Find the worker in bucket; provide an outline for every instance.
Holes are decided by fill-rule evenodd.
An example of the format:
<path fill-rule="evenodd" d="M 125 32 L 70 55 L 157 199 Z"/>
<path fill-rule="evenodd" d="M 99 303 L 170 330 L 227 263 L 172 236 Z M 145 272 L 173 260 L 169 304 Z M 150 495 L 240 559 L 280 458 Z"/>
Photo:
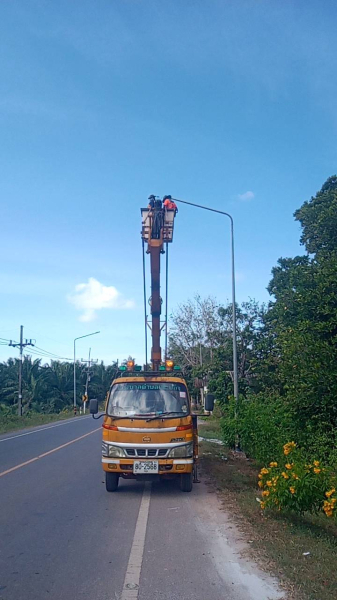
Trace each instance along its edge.
<path fill-rule="evenodd" d="M 166 210 L 174 210 L 175 212 L 175 216 L 178 211 L 177 205 L 176 204 L 172 199 L 171 195 L 165 195 L 163 199 L 163 206 L 164 206 Z"/>

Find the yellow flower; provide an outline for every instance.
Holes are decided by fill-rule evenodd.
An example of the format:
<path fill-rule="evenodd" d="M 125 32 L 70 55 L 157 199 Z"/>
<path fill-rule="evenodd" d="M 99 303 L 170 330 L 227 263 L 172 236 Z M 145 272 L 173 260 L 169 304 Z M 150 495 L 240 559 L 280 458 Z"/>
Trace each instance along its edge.
<path fill-rule="evenodd" d="M 295 442 L 289 442 L 283 446 L 284 453 L 286 456 L 292 452 L 296 447 L 296 446 Z"/>
<path fill-rule="evenodd" d="M 324 501 L 324 504 L 323 509 L 326 515 L 326 516 L 330 517 L 333 515 L 333 511 L 334 507 L 333 504 L 327 501 Z"/>
<path fill-rule="evenodd" d="M 263 511 L 265 508 L 265 502 L 261 502 L 260 505 L 260 507 Z"/>
<path fill-rule="evenodd" d="M 270 473 L 268 472 L 270 471 L 266 468 L 262 468 L 260 472 L 262 475 Z"/>
<path fill-rule="evenodd" d="M 263 483 L 260 479 L 260 481 L 258 481 L 258 485 L 261 489 L 263 487 Z"/>
<path fill-rule="evenodd" d="M 272 467 L 277 467 L 278 465 L 278 463 L 276 462 L 271 462 L 269 466 Z"/>
<path fill-rule="evenodd" d="M 284 466 L 289 470 L 291 470 L 293 467 L 293 462 L 292 464 L 288 463 Z"/>
<path fill-rule="evenodd" d="M 294 494 L 295 494 L 296 491 L 294 487 L 292 486 L 289 488 L 291 493 Z"/>
<path fill-rule="evenodd" d="M 263 477 L 261 473 L 259 473 L 258 476 L 259 479 L 263 479 L 261 478 Z"/>
<path fill-rule="evenodd" d="M 313 463 L 315 467 L 319 467 L 320 463 L 319 461 L 315 460 L 314 459 Z"/>
<path fill-rule="evenodd" d="M 293 479 L 298 480 L 299 480 L 299 476 L 295 473 L 293 471 L 292 475 Z"/>
<path fill-rule="evenodd" d="M 262 496 L 264 497 L 268 497 L 270 493 L 268 490 L 266 490 L 262 492 Z"/>
<path fill-rule="evenodd" d="M 321 469 L 319 468 L 314 468 L 313 470 L 315 474 L 319 474 L 321 471 Z"/>
<path fill-rule="evenodd" d="M 332 489 L 328 491 L 325 494 L 327 498 L 328 496 L 328 498 L 336 491 L 335 488 L 332 488 Z"/>
<path fill-rule="evenodd" d="M 268 487 L 272 487 L 273 483 L 272 485 L 272 480 L 271 482 L 270 480 L 266 482 L 266 484 Z"/>
<path fill-rule="evenodd" d="M 289 475 L 285 472 L 282 472 L 282 477 L 283 475 L 284 479 L 289 479 Z"/>

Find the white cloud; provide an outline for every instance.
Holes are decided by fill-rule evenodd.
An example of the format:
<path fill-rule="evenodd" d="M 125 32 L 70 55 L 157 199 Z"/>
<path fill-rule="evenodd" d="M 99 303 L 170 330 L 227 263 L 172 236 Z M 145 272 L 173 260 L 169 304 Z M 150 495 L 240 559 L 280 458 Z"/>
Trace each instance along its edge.
<path fill-rule="evenodd" d="M 94 320 L 97 317 L 96 312 L 104 308 L 117 309 L 130 309 L 134 307 L 134 301 L 124 299 L 120 292 L 113 286 L 105 286 L 93 277 L 88 279 L 88 283 L 81 283 L 76 285 L 74 293 L 69 294 L 67 298 L 70 303 L 74 305 L 76 309 L 82 312 L 79 318 L 80 321 L 87 322 Z"/>
<path fill-rule="evenodd" d="M 254 192 L 250 191 L 248 191 L 242 194 L 238 194 L 238 196 L 239 200 L 244 201 L 248 201 L 252 200 L 255 196 Z"/>

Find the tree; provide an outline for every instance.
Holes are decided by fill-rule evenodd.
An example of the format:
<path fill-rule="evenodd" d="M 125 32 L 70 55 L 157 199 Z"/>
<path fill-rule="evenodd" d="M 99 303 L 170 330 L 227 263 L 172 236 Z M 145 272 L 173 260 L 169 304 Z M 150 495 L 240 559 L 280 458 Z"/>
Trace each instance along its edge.
<path fill-rule="evenodd" d="M 192 384 L 196 378 L 208 384 L 209 390 L 216 393 L 217 399 L 224 402 L 233 392 L 233 366 L 232 305 L 222 306 L 213 298 L 209 297 L 204 299 L 197 295 L 193 300 L 189 300 L 186 304 L 180 305 L 177 312 L 173 315 L 170 336 L 170 356 L 184 367 Z M 244 393 L 250 383 L 251 377 L 251 366 L 257 335 L 262 325 L 264 306 L 260 307 L 254 300 L 249 300 L 236 308 L 238 359 L 238 368 L 241 392 Z"/>
<path fill-rule="evenodd" d="M 333 445 L 334 431 L 337 425 L 337 223 L 337 177 L 329 178 L 317 195 L 296 211 L 294 216 L 302 225 L 301 241 L 305 246 L 308 254 L 291 258 L 281 258 L 272 272 L 272 279 L 267 289 L 274 298 L 265 317 L 265 326 L 261 340 L 269 350 L 269 356 L 262 350 L 262 359 L 256 369 L 261 389 L 272 389 L 281 395 L 296 430 L 297 439 L 308 447 L 321 436 L 323 446 Z"/>
<path fill-rule="evenodd" d="M 317 257 L 322 254 L 326 255 L 332 252 L 335 254 L 337 251 L 336 243 L 337 221 L 337 176 L 333 174 L 324 184 L 319 192 L 311 200 L 306 202 L 294 213 L 295 219 L 301 223 L 302 228 L 301 243 L 305 245 L 306 249 L 309 254 L 313 254 Z"/>
<path fill-rule="evenodd" d="M 73 403 L 73 364 L 68 362 L 52 361 L 43 365 L 40 359 L 32 360 L 32 356 L 24 356 L 22 368 L 23 413 L 30 411 L 39 412 L 59 412 L 65 408 L 70 408 Z M 0 363 L 0 408 L 5 407 L 7 411 L 17 412 L 18 398 L 18 382 L 19 360 L 10 358 L 7 362 Z M 89 390 L 91 397 L 95 397 L 102 401 L 105 397 L 113 379 L 116 375 L 117 369 L 116 363 L 106 366 L 102 363 L 98 365 L 91 365 L 92 375 Z M 84 390 L 86 375 L 80 364 L 76 363 L 76 376 L 78 387 L 78 402 L 80 399 L 81 391 Z"/>

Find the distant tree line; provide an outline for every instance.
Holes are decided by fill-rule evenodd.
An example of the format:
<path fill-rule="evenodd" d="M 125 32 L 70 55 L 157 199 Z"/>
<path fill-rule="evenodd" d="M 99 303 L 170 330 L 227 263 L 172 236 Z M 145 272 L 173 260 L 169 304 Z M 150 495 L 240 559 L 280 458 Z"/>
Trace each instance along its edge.
<path fill-rule="evenodd" d="M 74 386 L 73 363 L 69 362 L 52 361 L 44 364 L 41 359 L 33 359 L 30 355 L 25 355 L 22 367 L 23 385 L 23 414 L 29 411 L 49 413 L 57 413 L 72 406 L 73 402 Z M 19 360 L 11 358 L 0 364 L 0 417 L 2 412 L 7 414 L 16 412 L 18 403 L 18 382 Z M 89 397 L 96 398 L 100 401 L 104 400 L 111 383 L 117 372 L 117 362 L 107 366 L 102 362 L 91 366 L 91 374 L 89 386 Z M 80 405 L 85 388 L 86 378 L 85 368 L 80 363 L 76 363 L 77 403 Z"/>
<path fill-rule="evenodd" d="M 280 258 L 272 271 L 272 278 L 267 288 L 272 298 L 266 307 L 252 300 L 237 307 L 237 326 L 240 398 L 238 419 L 234 418 L 232 371 L 232 320 L 231 306 L 222 306 L 212 298 L 202 299 L 198 296 L 180 307 L 172 317 L 170 344 L 171 355 L 184 366 L 190 385 L 197 395 L 200 381 L 207 384 L 209 391 L 213 391 L 222 408 L 222 429 L 225 442 L 233 445 L 235 430 L 239 430 L 242 448 L 249 454 L 262 461 L 272 459 L 286 441 L 295 440 L 309 456 L 316 456 L 337 464 L 336 436 L 337 416 L 337 176 L 328 179 L 318 193 L 298 209 L 293 216 L 302 226 L 301 242 L 307 251 L 304 255 L 291 258 Z"/>

